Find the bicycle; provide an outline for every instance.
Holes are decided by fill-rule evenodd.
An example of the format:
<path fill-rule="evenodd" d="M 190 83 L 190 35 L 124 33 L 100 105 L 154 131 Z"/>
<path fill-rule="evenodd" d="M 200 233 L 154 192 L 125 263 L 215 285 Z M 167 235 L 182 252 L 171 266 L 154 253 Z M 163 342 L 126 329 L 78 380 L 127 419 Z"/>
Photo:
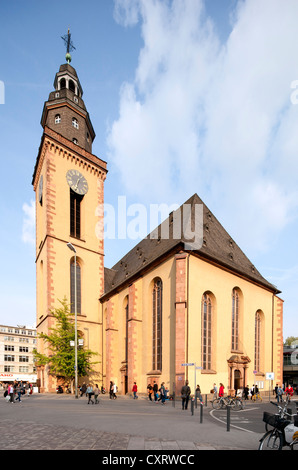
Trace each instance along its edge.
<path fill-rule="evenodd" d="M 242 398 L 236 397 L 226 396 L 228 397 L 220 397 L 211 401 L 212 405 L 213 408 L 217 410 L 227 408 L 225 407 L 230 406 L 232 410 L 239 411 L 237 410 L 243 409 L 243 403 L 241 399 Z"/>
<path fill-rule="evenodd" d="M 290 447 L 291 450 L 294 450 L 294 446 L 298 443 L 298 420 L 297 413 L 295 416 L 290 414 L 284 409 L 282 413 L 283 417 L 278 414 L 272 414 L 264 411 L 263 417 L 263 421 L 269 425 L 273 428 L 266 432 L 260 440 L 259 450 L 282 450 L 283 447 Z M 291 419 L 286 419 L 287 416 L 291 418 L 294 416 L 294 422 L 291 421 Z M 274 405 L 276 403 L 270 402 Z"/>
<path fill-rule="evenodd" d="M 232 400 L 233 404 L 232 405 L 232 409 L 235 411 L 239 411 L 243 409 L 244 408 L 244 404 L 242 398 L 235 396 Z"/>
<path fill-rule="evenodd" d="M 271 401 L 269 402 L 278 408 L 278 412 L 274 415 L 282 419 L 285 419 L 286 417 L 287 409 L 289 402 L 288 396 L 286 399 L 281 401 L 282 405 L 279 404 Z M 269 423 L 265 422 L 265 430 L 268 431 L 271 429 L 272 429 L 272 427 Z"/>

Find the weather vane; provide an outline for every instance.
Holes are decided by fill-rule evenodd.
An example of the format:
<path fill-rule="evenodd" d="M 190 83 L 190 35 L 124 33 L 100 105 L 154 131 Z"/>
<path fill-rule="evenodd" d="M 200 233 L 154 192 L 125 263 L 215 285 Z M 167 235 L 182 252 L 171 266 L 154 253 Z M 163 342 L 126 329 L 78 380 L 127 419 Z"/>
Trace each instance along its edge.
<path fill-rule="evenodd" d="M 61 36 L 61 37 L 65 43 L 66 47 L 66 59 L 69 64 L 71 61 L 71 55 L 70 53 L 71 51 L 76 49 L 73 44 L 71 40 L 71 35 L 69 29 L 67 35 Z"/>

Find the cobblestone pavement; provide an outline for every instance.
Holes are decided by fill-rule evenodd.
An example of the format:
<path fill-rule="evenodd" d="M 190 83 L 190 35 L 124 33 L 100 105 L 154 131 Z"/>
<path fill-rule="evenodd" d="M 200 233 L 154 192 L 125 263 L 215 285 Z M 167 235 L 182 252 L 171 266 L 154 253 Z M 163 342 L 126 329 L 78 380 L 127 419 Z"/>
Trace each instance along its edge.
<path fill-rule="evenodd" d="M 0 397 L 0 430 L 1 434 L 0 445 L 0 450 L 70 450 L 131 451 L 176 451 L 221 450 L 237 450 L 258 449 L 258 434 L 241 432 L 235 429 L 227 434 L 223 424 L 211 419 L 206 410 L 204 424 L 199 424 L 199 415 L 191 416 L 191 413 L 182 411 L 180 405 L 175 408 L 169 403 L 165 406 L 152 404 L 145 400 L 119 399 L 114 402 L 107 397 L 102 397 L 99 405 L 87 405 L 86 399 L 82 398 L 77 400 L 72 396 L 59 396 L 55 395 L 47 396 L 38 395 L 22 399 L 22 403 L 10 404 Z"/>
<path fill-rule="evenodd" d="M 180 440 L 170 441 L 157 438 L 150 438 L 100 431 L 96 431 L 88 429 L 75 429 L 65 426 L 43 425 L 32 422 L 18 423 L 8 420 L 3 420 L 0 424 L 1 439 L 0 450 L 106 450 L 110 451 L 123 450 L 147 450 L 151 451 L 155 450 L 165 451 L 163 450 L 176 451 L 182 450 L 193 451 L 203 450 L 238 449 L 234 446 L 226 447 L 203 444 Z"/>

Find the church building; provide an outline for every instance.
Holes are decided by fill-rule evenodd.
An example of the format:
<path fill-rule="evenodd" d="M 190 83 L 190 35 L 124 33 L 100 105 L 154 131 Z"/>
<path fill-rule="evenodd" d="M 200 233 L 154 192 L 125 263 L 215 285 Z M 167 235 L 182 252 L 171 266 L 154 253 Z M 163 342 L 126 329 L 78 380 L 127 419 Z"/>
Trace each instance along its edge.
<path fill-rule="evenodd" d="M 72 306 L 76 290 L 78 327 L 85 346 L 98 354 L 99 359 L 94 375 L 80 380 L 109 387 L 110 381 L 116 383 L 120 394 L 131 393 L 133 382 L 137 383 L 139 393 L 146 393 L 148 383 L 164 383 L 169 392 L 179 394 L 183 384 L 188 379 L 192 392 L 198 383 L 203 394 L 208 393 L 214 384 L 224 383 L 226 393 L 258 382 L 260 390 L 268 390 L 271 385 L 266 379 L 266 373 L 274 373 L 275 381 L 282 383 L 283 340 L 282 336 L 283 302 L 279 297 L 280 291 L 261 275 L 197 194 L 193 195 L 151 234 L 141 241 L 111 268 L 104 266 L 104 241 L 95 230 L 95 225 L 103 223 L 103 214 L 96 209 L 104 202 L 104 186 L 107 175 L 107 162 L 91 153 L 95 133 L 83 99 L 83 90 L 77 74 L 69 60 L 61 66 L 55 77 L 54 88 L 44 106 L 41 119 L 43 132 L 34 170 L 32 183 L 36 196 L 36 257 L 37 333 L 47 333 L 54 324 L 51 310 L 59 306 L 59 301 L 66 297 Z M 192 223 L 197 212 L 196 208 L 201 207 L 200 243 L 192 246 L 181 228 L 182 214 L 185 207 L 189 208 Z M 40 391 L 55 392 L 57 379 L 50 375 L 46 367 L 37 367 Z M 39 338 L 38 351 L 46 354 L 46 344 Z M 76 249 L 76 263 L 73 251 L 68 249 L 68 242 Z M 168 227 L 167 236 L 163 236 L 163 227 Z"/>

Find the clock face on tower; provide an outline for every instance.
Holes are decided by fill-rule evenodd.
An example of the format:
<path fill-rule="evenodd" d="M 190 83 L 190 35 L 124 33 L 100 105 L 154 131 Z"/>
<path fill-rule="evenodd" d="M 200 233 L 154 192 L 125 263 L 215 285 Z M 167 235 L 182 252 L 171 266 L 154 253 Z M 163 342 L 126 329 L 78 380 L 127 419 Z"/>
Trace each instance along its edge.
<path fill-rule="evenodd" d="M 87 193 L 88 189 L 88 184 L 86 179 L 79 171 L 72 169 L 67 172 L 66 177 L 68 183 L 71 189 L 75 192 L 80 195 L 84 195 Z"/>

